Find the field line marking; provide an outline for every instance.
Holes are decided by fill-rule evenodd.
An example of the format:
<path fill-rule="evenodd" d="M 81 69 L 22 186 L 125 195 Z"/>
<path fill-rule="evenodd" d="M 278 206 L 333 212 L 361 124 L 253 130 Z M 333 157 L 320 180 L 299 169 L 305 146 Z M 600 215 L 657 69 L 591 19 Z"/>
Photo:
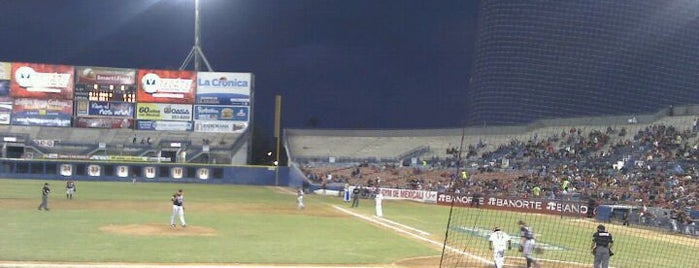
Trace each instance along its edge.
<path fill-rule="evenodd" d="M 423 237 L 411 232 L 405 230 L 374 219 L 358 213 L 353 212 L 347 209 L 340 207 L 334 204 L 333 207 L 345 213 L 365 220 L 385 227 L 398 232 L 405 234 L 414 238 L 434 245 L 439 247 L 443 247 L 443 243 L 432 240 L 428 238 Z M 450 246 L 444 247 L 449 250 L 472 258 L 486 264 L 494 264 L 493 262 L 486 259 L 482 257 L 472 254 L 468 252 L 457 249 Z"/>
<path fill-rule="evenodd" d="M 375 216 L 374 218 L 388 223 L 394 225 L 399 226 L 403 228 L 411 230 L 420 234 L 424 236 L 426 236 L 430 235 L 430 233 L 420 230 L 416 228 L 412 227 L 393 221 L 387 219 L 382 217 L 377 217 Z"/>
<path fill-rule="evenodd" d="M 92 263 L 88 264 L 82 263 L 45 263 L 17 262 L 13 263 L 9 262 L 1 262 L 0 267 L 7 268 L 86 268 L 92 268 L 96 267 L 103 268 L 160 268 L 164 267 L 177 268 L 213 268 L 217 267 L 222 268 L 302 268 L 376 268 L 379 266 L 318 266 L 296 265 L 253 265 L 232 265 L 214 264 L 210 265 L 202 264 L 194 264 L 190 265 L 182 264 L 115 264 L 117 263 L 110 264 Z"/>

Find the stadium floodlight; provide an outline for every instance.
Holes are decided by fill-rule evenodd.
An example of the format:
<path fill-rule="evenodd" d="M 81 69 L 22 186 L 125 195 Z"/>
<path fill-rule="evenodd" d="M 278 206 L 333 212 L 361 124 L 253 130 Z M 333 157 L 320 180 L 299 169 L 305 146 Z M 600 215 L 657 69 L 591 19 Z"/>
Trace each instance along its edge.
<path fill-rule="evenodd" d="M 199 4 L 200 0 L 194 0 L 195 4 L 195 11 L 194 44 L 192 48 L 180 67 L 179 70 L 184 70 L 191 60 L 194 58 L 194 70 L 199 72 L 202 59 L 209 72 L 213 71 L 201 48 L 200 35 L 200 6 Z"/>

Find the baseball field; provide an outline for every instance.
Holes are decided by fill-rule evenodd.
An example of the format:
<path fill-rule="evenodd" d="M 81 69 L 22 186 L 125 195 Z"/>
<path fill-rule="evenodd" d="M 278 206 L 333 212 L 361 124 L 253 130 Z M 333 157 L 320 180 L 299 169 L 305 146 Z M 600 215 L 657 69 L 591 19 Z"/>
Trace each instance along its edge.
<path fill-rule="evenodd" d="M 384 219 L 373 218 L 374 206 L 372 200 L 361 200 L 359 208 L 351 208 L 338 197 L 305 195 L 306 209 L 298 210 L 292 188 L 197 184 L 109 182 L 77 182 L 77 192 L 72 200 L 66 199 L 64 181 L 49 181 L 52 189 L 48 204 L 50 211 L 37 211 L 43 181 L 0 179 L 0 267 L 41 265 L 45 264 L 92 265 L 101 264 L 182 266 L 187 265 L 221 266 L 368 267 L 393 267 L 416 268 L 438 267 L 450 208 L 406 201 L 384 201 Z M 479 210 L 466 211 L 479 219 L 476 226 L 452 226 L 450 233 L 468 234 L 474 238 L 467 248 L 457 249 L 466 253 L 467 267 L 487 267 L 492 254 L 487 248 L 487 240 L 474 234 L 473 230 L 488 229 L 498 224 L 514 236 L 517 232 L 516 219 L 527 219 L 532 226 L 547 226 L 539 229 L 546 242 L 566 249 L 547 251 L 538 257 L 544 260 L 542 267 L 570 267 L 591 264 L 592 256 L 589 252 L 589 238 L 597 223 L 586 220 Z M 696 258 L 686 253 L 699 251 L 699 240 L 687 237 L 612 225 L 608 229 L 615 235 L 617 254 L 612 260 L 613 267 L 687 267 L 688 258 Z M 184 189 L 187 228 L 169 228 L 172 206 L 170 198 L 177 189 Z M 508 252 L 507 264 L 522 263 L 516 249 Z M 648 251 L 649 245 L 659 250 Z"/>

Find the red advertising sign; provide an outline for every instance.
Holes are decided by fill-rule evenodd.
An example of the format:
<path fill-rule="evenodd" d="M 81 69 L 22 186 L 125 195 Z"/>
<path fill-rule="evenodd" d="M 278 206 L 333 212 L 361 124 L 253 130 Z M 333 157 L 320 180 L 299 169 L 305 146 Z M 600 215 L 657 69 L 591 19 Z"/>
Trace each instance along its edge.
<path fill-rule="evenodd" d="M 467 207 L 477 207 L 489 209 L 500 210 L 557 215 L 576 216 L 586 216 L 588 208 L 584 202 L 579 202 L 543 199 L 527 199 L 511 197 L 499 197 L 483 196 L 478 198 L 475 203 L 472 196 L 455 195 L 447 194 L 438 194 L 437 203 L 441 205 L 451 205 L 454 201 L 454 206 Z"/>
<path fill-rule="evenodd" d="M 175 103 L 190 104 L 194 103 L 195 97 L 196 77 L 196 73 L 192 71 L 166 70 L 146 70 L 142 69 L 138 71 L 138 81 L 137 102 L 146 103 Z"/>
<path fill-rule="evenodd" d="M 27 63 L 12 63 L 12 73 L 10 85 L 10 96 L 15 97 L 42 99 L 73 99 L 74 77 L 74 67 L 66 65 L 58 65 Z"/>

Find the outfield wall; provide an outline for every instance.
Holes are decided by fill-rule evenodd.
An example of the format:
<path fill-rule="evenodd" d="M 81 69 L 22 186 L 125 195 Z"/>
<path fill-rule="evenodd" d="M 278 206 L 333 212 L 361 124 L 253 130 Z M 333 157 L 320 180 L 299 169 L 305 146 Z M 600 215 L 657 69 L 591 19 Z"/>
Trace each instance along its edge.
<path fill-rule="evenodd" d="M 132 162 L 100 161 L 42 160 L 0 159 L 0 176 L 7 178 L 19 178 L 49 180 L 64 180 L 69 179 L 89 181 L 131 181 L 135 179 L 140 182 L 174 182 L 197 183 L 242 184 L 251 185 L 272 185 L 296 187 L 302 185 L 303 179 L 298 176 L 290 176 L 288 167 L 260 166 L 238 166 L 180 163 Z"/>

